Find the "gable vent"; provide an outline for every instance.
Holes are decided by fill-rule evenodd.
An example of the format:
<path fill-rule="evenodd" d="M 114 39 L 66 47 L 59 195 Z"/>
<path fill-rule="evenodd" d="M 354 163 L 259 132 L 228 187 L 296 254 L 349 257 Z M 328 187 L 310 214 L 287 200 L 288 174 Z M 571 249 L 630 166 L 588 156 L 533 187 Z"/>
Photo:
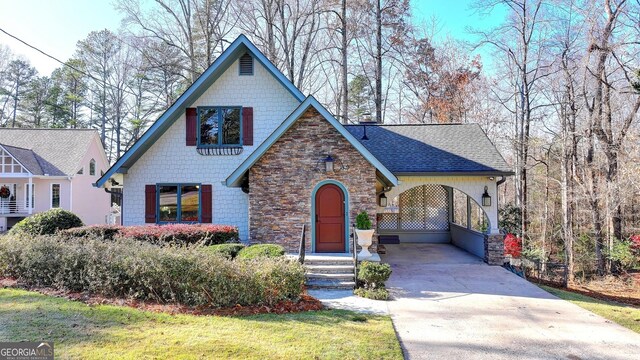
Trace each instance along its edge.
<path fill-rule="evenodd" d="M 253 58 L 250 54 L 246 53 L 239 59 L 239 75 L 253 75 L 254 71 L 254 63 Z"/>

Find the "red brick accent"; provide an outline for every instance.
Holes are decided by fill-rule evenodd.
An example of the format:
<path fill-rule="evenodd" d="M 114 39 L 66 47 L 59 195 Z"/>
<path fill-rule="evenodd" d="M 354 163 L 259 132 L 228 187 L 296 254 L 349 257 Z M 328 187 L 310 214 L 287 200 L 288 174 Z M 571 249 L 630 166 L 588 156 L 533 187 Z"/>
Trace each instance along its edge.
<path fill-rule="evenodd" d="M 331 179 L 339 182 L 347 189 L 349 198 L 349 226 L 355 222 L 356 215 L 361 211 L 367 211 L 375 226 L 376 204 L 376 169 L 325 119 L 314 109 L 309 109 L 262 157 L 250 170 L 249 177 L 250 242 L 275 243 L 283 245 L 290 252 L 298 252 L 302 223 L 307 223 L 307 251 L 311 251 L 312 232 L 311 215 L 312 193 L 315 186 L 321 181 Z M 324 163 L 318 163 L 330 153 L 337 161 L 335 166 L 337 171 L 330 173 L 324 172 Z M 341 163 L 347 168 L 339 171 Z"/>

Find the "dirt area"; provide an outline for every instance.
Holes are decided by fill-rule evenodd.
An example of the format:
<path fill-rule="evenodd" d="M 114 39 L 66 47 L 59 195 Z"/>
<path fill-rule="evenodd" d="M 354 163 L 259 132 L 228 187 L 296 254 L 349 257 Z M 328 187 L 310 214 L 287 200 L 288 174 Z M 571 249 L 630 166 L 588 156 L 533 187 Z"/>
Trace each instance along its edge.
<path fill-rule="evenodd" d="M 573 284 L 570 284 L 568 288 L 564 288 L 557 284 L 544 281 L 540 281 L 536 279 L 529 279 L 532 281 L 561 289 L 578 293 L 599 299 L 609 301 L 614 301 L 635 306 L 640 308 L 640 273 L 634 273 L 621 276 L 607 276 L 586 281 L 578 281 Z"/>
<path fill-rule="evenodd" d="M 126 306 L 142 310 L 175 314 L 206 315 L 229 316 L 245 316 L 258 314 L 273 313 L 279 314 L 321 310 L 323 306 L 320 301 L 304 293 L 298 301 L 283 301 L 272 306 L 263 305 L 247 306 L 238 305 L 228 308 L 214 308 L 203 306 L 194 307 L 176 304 L 165 304 L 149 301 L 142 301 L 135 299 L 111 298 L 84 292 L 76 292 L 66 291 L 49 288 L 44 288 L 27 286 L 11 278 L 0 278 L 0 288 L 5 287 L 19 288 L 40 293 L 45 295 L 59 297 L 71 300 L 80 301 L 89 305 L 109 305 Z"/>

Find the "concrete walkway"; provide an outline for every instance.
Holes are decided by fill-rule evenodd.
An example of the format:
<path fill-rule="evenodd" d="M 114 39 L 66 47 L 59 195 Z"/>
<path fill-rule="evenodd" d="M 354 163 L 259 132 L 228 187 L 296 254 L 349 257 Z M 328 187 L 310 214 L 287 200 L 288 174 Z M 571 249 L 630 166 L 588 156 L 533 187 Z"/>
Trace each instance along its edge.
<path fill-rule="evenodd" d="M 479 259 L 451 245 L 429 244 L 386 245 L 387 254 L 382 256 L 382 261 L 392 264 L 393 274 L 386 284 L 395 299 L 387 304 L 406 358 L 415 359 L 640 359 L 640 335 L 554 296 L 500 267 L 488 266 Z"/>
<path fill-rule="evenodd" d="M 373 300 L 359 297 L 354 295 L 352 290 L 326 290 L 318 289 L 316 290 L 308 290 L 308 294 L 319 300 L 327 307 L 333 309 L 349 310 L 364 313 L 380 315 L 388 315 L 389 313 L 387 301 Z"/>

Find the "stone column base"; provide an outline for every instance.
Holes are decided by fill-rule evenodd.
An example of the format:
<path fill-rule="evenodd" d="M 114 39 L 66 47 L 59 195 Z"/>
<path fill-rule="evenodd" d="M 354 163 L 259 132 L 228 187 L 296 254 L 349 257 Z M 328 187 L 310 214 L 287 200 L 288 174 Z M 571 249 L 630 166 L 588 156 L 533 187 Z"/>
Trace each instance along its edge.
<path fill-rule="evenodd" d="M 493 234 L 489 235 L 485 234 L 484 241 L 484 254 L 485 252 L 484 260 L 487 264 L 492 265 L 496 265 L 500 266 L 504 264 L 504 235 L 500 234 Z"/>

